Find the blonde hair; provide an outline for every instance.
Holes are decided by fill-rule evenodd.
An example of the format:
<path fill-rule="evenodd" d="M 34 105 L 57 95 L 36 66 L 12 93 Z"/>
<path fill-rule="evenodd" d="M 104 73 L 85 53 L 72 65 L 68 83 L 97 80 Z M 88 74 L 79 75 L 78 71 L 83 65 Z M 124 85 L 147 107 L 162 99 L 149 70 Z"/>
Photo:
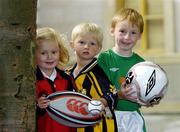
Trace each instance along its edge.
<path fill-rule="evenodd" d="M 31 50 L 32 52 L 32 56 L 33 60 L 32 61 L 33 67 L 35 67 L 35 52 L 38 47 L 38 44 L 42 42 L 40 41 L 49 40 L 53 41 L 57 43 L 59 47 L 59 65 L 61 66 L 62 64 L 66 64 L 69 60 L 69 53 L 67 49 L 65 48 L 64 43 L 63 37 L 56 31 L 53 29 L 49 27 L 43 27 L 45 28 L 41 28 L 37 29 L 36 42 L 32 44 Z"/>
<path fill-rule="evenodd" d="M 143 31 L 144 25 L 144 23 L 142 15 L 135 10 L 130 8 L 124 8 L 122 9 L 116 13 L 112 19 L 111 26 L 111 28 L 115 28 L 116 24 L 121 21 L 126 20 L 128 20 L 132 25 L 132 26 L 136 25 L 139 29 L 140 33 L 144 32 Z"/>
<path fill-rule="evenodd" d="M 82 23 L 74 27 L 73 31 L 72 29 L 71 40 L 74 41 L 79 35 L 83 35 L 87 33 L 93 33 L 94 36 L 97 41 L 99 47 L 102 48 L 103 38 L 103 33 L 101 29 L 97 24 L 93 23 Z"/>

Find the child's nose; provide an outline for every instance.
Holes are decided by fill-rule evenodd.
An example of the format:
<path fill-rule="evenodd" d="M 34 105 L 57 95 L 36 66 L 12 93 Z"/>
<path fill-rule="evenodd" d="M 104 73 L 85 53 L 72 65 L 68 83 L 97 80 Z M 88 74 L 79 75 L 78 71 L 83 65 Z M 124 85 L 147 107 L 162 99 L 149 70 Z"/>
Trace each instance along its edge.
<path fill-rule="evenodd" d="M 48 59 L 52 58 L 52 54 L 50 53 L 48 53 Z"/>
<path fill-rule="evenodd" d="M 125 38 L 125 39 L 129 39 L 130 37 L 130 33 L 126 33 Z"/>
<path fill-rule="evenodd" d="M 85 48 L 89 48 L 89 44 L 87 42 L 84 46 Z"/>

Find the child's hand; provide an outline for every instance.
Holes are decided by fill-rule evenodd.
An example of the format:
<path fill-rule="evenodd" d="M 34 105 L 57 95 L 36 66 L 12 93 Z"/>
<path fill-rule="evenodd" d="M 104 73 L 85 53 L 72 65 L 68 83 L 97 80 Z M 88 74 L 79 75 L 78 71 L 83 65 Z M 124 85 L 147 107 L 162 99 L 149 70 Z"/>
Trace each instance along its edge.
<path fill-rule="evenodd" d="M 48 104 L 49 104 L 50 100 L 48 100 L 45 96 L 41 96 L 38 100 L 38 105 L 37 103 L 38 107 L 40 107 L 42 109 L 47 108 Z"/>
<path fill-rule="evenodd" d="M 160 100 L 157 100 L 147 105 L 143 105 L 141 106 L 150 107 L 154 107 L 154 106 L 159 104 L 160 102 Z"/>
<path fill-rule="evenodd" d="M 121 87 L 121 89 L 118 93 L 118 98 L 123 99 L 127 99 L 133 102 L 137 102 L 138 101 L 137 92 L 135 89 L 135 86 L 133 85 L 128 84 L 128 85 L 124 82 Z"/>

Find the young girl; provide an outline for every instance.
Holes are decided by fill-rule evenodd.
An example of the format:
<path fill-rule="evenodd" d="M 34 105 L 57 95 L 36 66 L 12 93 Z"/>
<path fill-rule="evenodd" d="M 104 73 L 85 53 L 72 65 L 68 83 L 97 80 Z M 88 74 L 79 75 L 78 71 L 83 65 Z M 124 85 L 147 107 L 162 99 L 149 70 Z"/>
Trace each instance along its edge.
<path fill-rule="evenodd" d="M 48 28 L 41 28 L 37 30 L 36 45 L 35 43 L 34 50 L 34 56 L 36 68 L 36 90 L 37 112 L 37 128 L 38 132 L 61 132 L 59 131 L 66 132 L 75 132 L 76 130 L 75 128 L 71 128 L 67 126 L 65 126 L 57 122 L 51 118 L 48 114 L 45 109 L 48 106 L 49 100 L 47 100 L 46 96 L 52 93 L 57 91 L 68 90 L 72 91 L 74 87 L 70 76 L 66 74 L 61 70 L 56 67 L 60 64 L 66 63 L 68 61 L 69 57 L 67 49 L 63 46 L 63 42 L 61 37 L 60 36 L 54 29 L 50 28 L 46 27 Z"/>
<path fill-rule="evenodd" d="M 94 57 L 101 51 L 103 38 L 103 34 L 101 30 L 96 24 L 92 23 L 81 23 L 74 28 L 72 32 L 71 39 L 71 46 L 75 52 L 77 63 L 71 68 L 69 70 L 70 73 L 74 79 L 77 87 L 77 92 L 83 93 L 91 98 L 97 99 L 101 101 L 106 106 L 108 105 L 111 110 L 113 109 L 115 102 L 116 95 L 113 95 L 114 89 L 114 88 L 106 75 L 103 71 L 97 64 L 97 59 Z M 113 112 L 108 111 L 108 107 L 107 106 L 106 112 L 112 112 L 112 118 L 108 118 L 107 115 L 103 116 L 102 117 L 102 122 L 94 126 L 90 126 L 85 128 L 78 128 L 77 131 L 80 132 L 116 132 L 117 130 L 115 117 Z"/>

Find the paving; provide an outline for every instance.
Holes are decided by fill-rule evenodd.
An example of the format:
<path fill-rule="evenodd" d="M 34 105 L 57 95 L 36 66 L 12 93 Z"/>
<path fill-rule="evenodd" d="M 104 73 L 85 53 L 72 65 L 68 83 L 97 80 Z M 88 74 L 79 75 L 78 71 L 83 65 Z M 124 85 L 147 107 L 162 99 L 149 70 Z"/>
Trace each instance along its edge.
<path fill-rule="evenodd" d="M 146 122 L 147 132 L 180 132 L 180 103 L 175 103 L 170 102 L 172 103 L 163 103 L 157 106 L 155 106 L 151 108 L 143 108 L 142 110 L 144 114 L 144 118 Z"/>
<path fill-rule="evenodd" d="M 151 115 L 145 115 L 144 117 L 146 121 L 147 132 L 180 132 L 180 113 L 178 114 L 167 114 Z"/>

